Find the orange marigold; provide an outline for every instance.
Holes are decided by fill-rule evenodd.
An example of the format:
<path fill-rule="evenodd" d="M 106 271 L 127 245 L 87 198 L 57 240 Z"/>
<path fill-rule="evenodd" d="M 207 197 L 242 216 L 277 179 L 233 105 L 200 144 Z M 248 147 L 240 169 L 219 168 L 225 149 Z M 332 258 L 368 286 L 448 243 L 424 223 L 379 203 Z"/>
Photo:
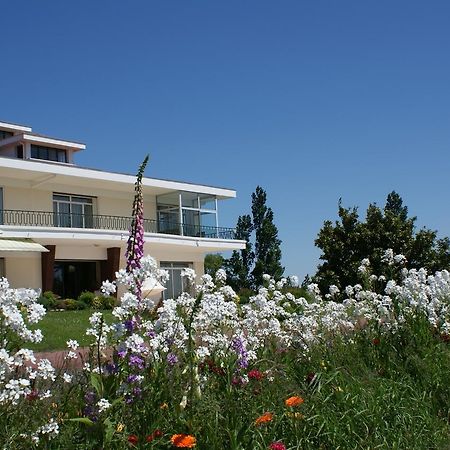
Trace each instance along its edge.
<path fill-rule="evenodd" d="M 195 437 L 191 435 L 181 434 L 176 434 L 171 437 L 171 441 L 172 445 L 178 448 L 192 448 L 196 446 L 196 439 Z"/>
<path fill-rule="evenodd" d="M 305 400 L 301 397 L 297 396 L 292 396 L 285 400 L 285 405 L 289 407 L 293 407 L 301 405 L 304 401 Z"/>
<path fill-rule="evenodd" d="M 266 413 L 262 415 L 255 420 L 255 425 L 259 425 L 265 423 L 271 422 L 273 419 L 273 414 L 271 413 Z"/>

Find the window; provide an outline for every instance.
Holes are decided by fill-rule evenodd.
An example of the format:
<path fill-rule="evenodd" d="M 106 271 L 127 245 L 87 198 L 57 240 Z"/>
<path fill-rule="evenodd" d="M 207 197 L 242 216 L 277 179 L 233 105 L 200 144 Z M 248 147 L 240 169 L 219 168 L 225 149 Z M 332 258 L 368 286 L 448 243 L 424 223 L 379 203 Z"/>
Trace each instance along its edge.
<path fill-rule="evenodd" d="M 217 222 L 217 202 L 215 196 L 188 192 L 173 192 L 168 194 L 164 194 L 157 197 L 158 225 L 158 231 L 162 233 L 171 234 L 177 234 L 186 236 L 205 237 L 218 237 Z"/>
<path fill-rule="evenodd" d="M 16 148 L 16 150 L 17 158 L 22 159 L 23 159 L 23 145 L 18 145 Z"/>
<path fill-rule="evenodd" d="M 6 277 L 5 266 L 5 260 L 4 258 L 0 258 L 0 278 L 5 277 Z"/>
<path fill-rule="evenodd" d="M 163 294 L 164 298 L 166 299 L 170 298 L 174 299 L 178 298 L 181 293 L 189 291 L 187 280 L 183 277 L 181 277 L 181 272 L 186 268 L 192 267 L 192 263 L 180 262 L 160 262 L 160 268 L 168 271 L 169 275 L 169 279 L 166 284 L 166 289 Z"/>
<path fill-rule="evenodd" d="M 67 159 L 66 150 L 48 147 L 35 145 L 31 145 L 31 157 L 37 159 L 47 160 L 66 163 Z"/>
<path fill-rule="evenodd" d="M 93 228 L 93 198 L 66 194 L 61 194 L 53 193 L 53 203 L 54 225 L 59 227 L 82 228 Z"/>
<path fill-rule="evenodd" d="M 11 132 L 0 130 L 0 140 L 6 139 L 14 135 L 13 134 L 12 132 Z"/>

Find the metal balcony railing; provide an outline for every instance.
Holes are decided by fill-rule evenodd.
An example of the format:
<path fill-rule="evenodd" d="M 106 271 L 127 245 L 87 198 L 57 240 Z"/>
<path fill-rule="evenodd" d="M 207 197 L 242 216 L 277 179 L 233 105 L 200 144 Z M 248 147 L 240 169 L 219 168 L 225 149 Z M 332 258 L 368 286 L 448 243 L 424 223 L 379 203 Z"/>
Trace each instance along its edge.
<path fill-rule="evenodd" d="M 77 228 L 105 230 L 129 231 L 131 227 L 132 217 L 81 214 L 67 213 L 59 213 L 43 211 L 7 210 L 0 210 L 0 225 L 8 225 L 30 227 L 54 227 Z M 144 230 L 148 233 L 157 233 L 196 237 L 200 237 L 226 239 L 235 239 L 235 230 L 231 228 L 217 227 L 186 224 L 150 219 L 144 219 Z"/>

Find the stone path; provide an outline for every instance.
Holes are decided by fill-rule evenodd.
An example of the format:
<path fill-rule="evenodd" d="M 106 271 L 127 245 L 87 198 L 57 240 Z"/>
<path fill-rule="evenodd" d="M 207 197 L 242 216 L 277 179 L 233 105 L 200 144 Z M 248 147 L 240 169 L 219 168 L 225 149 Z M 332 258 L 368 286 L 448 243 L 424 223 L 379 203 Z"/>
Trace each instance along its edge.
<path fill-rule="evenodd" d="M 75 359 L 66 360 L 64 359 L 67 354 L 68 350 L 55 351 L 39 352 L 35 352 L 35 356 L 37 360 L 44 359 L 48 359 L 56 369 L 66 368 L 71 369 L 79 369 L 83 367 L 84 363 L 88 358 L 89 352 L 89 348 L 85 347 L 86 348 L 79 348 L 77 351 L 78 357 Z"/>

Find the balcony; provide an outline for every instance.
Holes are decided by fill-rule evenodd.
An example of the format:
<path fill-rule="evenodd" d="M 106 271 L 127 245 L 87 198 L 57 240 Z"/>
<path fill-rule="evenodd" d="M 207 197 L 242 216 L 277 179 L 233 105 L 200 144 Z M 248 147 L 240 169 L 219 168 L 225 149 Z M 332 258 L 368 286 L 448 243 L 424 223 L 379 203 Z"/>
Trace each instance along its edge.
<path fill-rule="evenodd" d="M 112 230 L 128 232 L 131 227 L 132 217 L 66 213 L 59 213 L 43 211 L 7 210 L 0 210 L 0 225 L 10 226 L 31 227 L 40 227 L 79 228 L 97 230 Z M 227 239 L 231 240 L 236 239 L 234 229 L 230 228 L 207 226 L 185 223 L 180 223 L 164 220 L 144 219 L 144 229 L 146 233 L 157 233 L 183 236 L 222 239 Z"/>

